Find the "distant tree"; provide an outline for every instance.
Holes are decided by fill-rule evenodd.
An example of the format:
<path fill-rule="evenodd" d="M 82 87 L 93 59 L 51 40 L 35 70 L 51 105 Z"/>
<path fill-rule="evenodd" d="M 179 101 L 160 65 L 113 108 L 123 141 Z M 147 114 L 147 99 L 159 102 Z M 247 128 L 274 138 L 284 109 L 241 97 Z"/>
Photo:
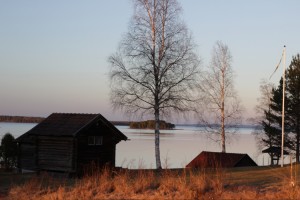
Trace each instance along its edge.
<path fill-rule="evenodd" d="M 255 109 L 257 116 L 255 117 L 260 119 L 256 122 L 260 123 L 261 120 L 264 119 L 265 110 L 266 111 L 270 109 L 271 99 L 273 96 L 273 90 L 275 89 L 275 85 L 274 84 L 269 82 L 266 80 L 262 80 L 259 87 L 260 91 L 260 96 L 257 100 L 258 104 L 256 105 Z"/>
<path fill-rule="evenodd" d="M 201 109 L 203 111 L 199 113 L 200 118 L 200 122 L 206 126 L 208 133 L 212 133 L 216 134 L 220 138 L 216 140 L 221 142 L 222 152 L 226 152 L 226 133 L 233 133 L 241 122 L 242 117 L 241 114 L 242 110 L 243 110 L 234 88 L 234 73 L 232 67 L 232 57 L 228 46 L 219 41 L 215 45 L 213 49 L 211 62 L 207 70 L 203 75 L 203 81 L 200 86 L 201 92 L 204 95 L 202 99 L 203 105 Z M 219 127 L 218 129 L 215 127 Z"/>
<path fill-rule="evenodd" d="M 119 50 L 108 58 L 111 65 L 111 101 L 114 107 L 122 109 L 128 114 L 141 115 L 152 115 L 155 121 L 155 149 L 156 167 L 161 169 L 160 150 L 160 137 L 159 122 L 162 115 L 167 115 L 171 112 L 182 113 L 191 110 L 191 104 L 195 99 L 195 90 L 199 72 L 199 59 L 194 50 L 195 46 L 191 36 L 185 24 L 180 18 L 181 8 L 176 0 L 134 0 L 135 10 L 129 28 L 128 32 L 121 41 Z"/>
<path fill-rule="evenodd" d="M 6 133 L 3 137 L 1 141 L 1 144 L 0 155 L 3 161 L 5 168 L 6 169 L 10 169 L 16 166 L 17 162 L 17 145 L 15 141 L 15 139 L 10 133 Z"/>

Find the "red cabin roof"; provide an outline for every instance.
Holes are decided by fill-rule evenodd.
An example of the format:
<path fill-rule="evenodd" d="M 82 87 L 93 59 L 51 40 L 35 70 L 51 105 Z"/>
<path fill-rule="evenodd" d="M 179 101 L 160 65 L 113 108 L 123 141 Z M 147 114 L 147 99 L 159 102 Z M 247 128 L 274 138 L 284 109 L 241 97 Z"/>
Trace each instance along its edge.
<path fill-rule="evenodd" d="M 232 153 L 212 152 L 203 151 L 197 156 L 185 167 L 190 168 L 226 168 L 241 167 L 252 166 L 257 166 L 257 164 L 246 154 Z"/>

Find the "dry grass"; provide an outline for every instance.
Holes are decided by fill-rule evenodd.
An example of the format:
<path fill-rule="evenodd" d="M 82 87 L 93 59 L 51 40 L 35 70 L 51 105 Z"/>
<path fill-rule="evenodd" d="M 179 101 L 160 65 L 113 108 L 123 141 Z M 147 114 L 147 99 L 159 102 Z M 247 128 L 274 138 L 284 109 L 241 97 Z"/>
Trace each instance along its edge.
<path fill-rule="evenodd" d="M 291 170 L 289 167 L 281 168 L 274 168 L 258 167 L 256 168 L 244 168 L 228 170 L 222 170 L 220 169 L 212 171 L 204 170 L 164 170 L 160 171 L 150 170 L 114 170 L 106 168 L 101 170 L 93 170 L 84 177 L 80 179 L 72 179 L 71 184 L 69 180 L 57 179 L 47 175 L 42 175 L 35 177 L 23 184 L 13 186 L 8 193 L 7 199 L 16 199 L 20 200 L 25 199 L 51 199 L 59 200 L 68 199 L 72 200 L 79 199 L 85 200 L 86 199 L 300 199 L 299 180 L 297 179 L 298 169 Z"/>

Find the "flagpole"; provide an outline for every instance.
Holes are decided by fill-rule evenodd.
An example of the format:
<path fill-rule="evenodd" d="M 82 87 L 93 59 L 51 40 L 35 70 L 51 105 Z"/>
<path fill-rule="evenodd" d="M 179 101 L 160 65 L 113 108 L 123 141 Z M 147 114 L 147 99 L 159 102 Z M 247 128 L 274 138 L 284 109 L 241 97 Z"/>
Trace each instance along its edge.
<path fill-rule="evenodd" d="M 281 167 L 283 167 L 284 161 L 284 125 L 285 109 L 285 79 L 286 63 L 286 47 L 284 44 L 283 61 L 283 84 L 282 105 L 282 136 L 281 153 Z"/>

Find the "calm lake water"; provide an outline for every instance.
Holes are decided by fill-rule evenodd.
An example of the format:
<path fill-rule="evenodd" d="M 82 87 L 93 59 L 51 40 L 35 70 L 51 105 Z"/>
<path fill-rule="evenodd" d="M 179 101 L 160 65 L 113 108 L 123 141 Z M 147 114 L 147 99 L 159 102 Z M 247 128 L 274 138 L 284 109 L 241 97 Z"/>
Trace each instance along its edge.
<path fill-rule="evenodd" d="M 183 167 L 187 164 L 202 151 L 220 151 L 221 147 L 215 142 L 208 138 L 207 135 L 200 132 L 201 128 L 194 126 L 176 126 L 176 130 L 162 130 L 160 139 L 161 143 L 161 160 L 163 167 L 174 168 L 178 168 Z M 126 135 L 130 139 L 127 141 L 123 141 L 117 144 L 116 161 L 116 165 L 127 168 L 155 168 L 154 136 L 154 130 L 145 130 L 131 129 L 127 126 L 117 126 L 118 129 Z M 247 153 L 258 165 L 266 165 L 269 163 L 269 159 L 268 155 L 260 153 L 257 148 L 255 138 L 252 134 L 253 129 L 249 128 L 241 128 L 235 136 L 230 140 L 230 144 L 227 144 L 226 149 L 227 152 L 238 153 Z M 0 123 L 0 138 L 2 138 L 5 133 L 9 132 L 16 138 L 18 137 L 32 128 L 37 124 L 33 123 Z"/>

